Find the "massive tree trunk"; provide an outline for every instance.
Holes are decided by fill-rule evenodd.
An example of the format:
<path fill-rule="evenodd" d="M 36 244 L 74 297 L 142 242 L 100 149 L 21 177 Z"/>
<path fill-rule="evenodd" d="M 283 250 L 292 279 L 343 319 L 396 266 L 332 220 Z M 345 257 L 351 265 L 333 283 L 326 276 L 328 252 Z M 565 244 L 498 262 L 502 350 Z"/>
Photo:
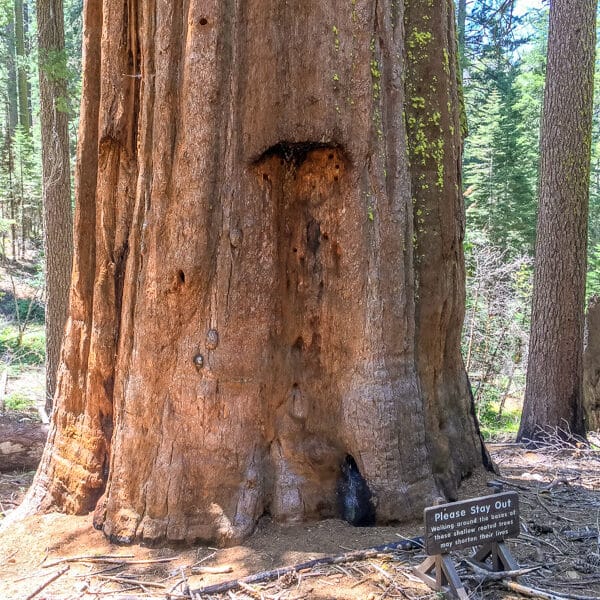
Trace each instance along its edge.
<path fill-rule="evenodd" d="M 46 268 L 45 279 L 46 287 L 46 409 L 50 413 L 55 388 L 61 342 L 67 315 L 69 286 L 73 253 L 69 142 L 68 117 L 66 110 L 67 90 L 63 14 L 62 0 L 37 0 L 40 97 L 40 115 L 42 146 L 44 237 Z"/>
<path fill-rule="evenodd" d="M 518 439 L 536 441 L 551 432 L 557 432 L 564 437 L 585 435 L 582 399 L 584 308 L 593 92 L 597 0 L 556 0 L 551 2 L 545 91 L 540 142 L 540 185 L 530 347 L 524 407 Z"/>
<path fill-rule="evenodd" d="M 482 463 L 482 445 L 470 407 L 469 388 L 459 352 L 458 336 L 464 312 L 464 276 L 460 246 L 463 220 L 458 178 L 460 143 L 452 3 L 448 0 L 406 2 L 359 0 L 285 4 L 276 0 L 181 3 L 161 0 L 86 2 L 84 80 L 79 150 L 74 279 L 51 435 L 25 509 L 54 506 L 76 513 L 96 508 L 95 521 L 112 540 L 150 542 L 210 539 L 230 544 L 248 534 L 263 513 L 288 521 L 339 515 L 336 496 L 343 465 L 357 465 L 372 495 L 378 522 L 413 518 L 440 493 L 452 498 L 460 479 Z M 409 154 L 405 116 L 414 137 L 413 119 L 421 118 L 430 147 L 421 165 L 414 139 Z M 430 42 L 431 56 L 412 54 L 411 38 Z M 423 89 L 405 100 L 404 80 L 410 77 Z M 412 213 L 424 209 L 427 226 L 416 233 Z"/>

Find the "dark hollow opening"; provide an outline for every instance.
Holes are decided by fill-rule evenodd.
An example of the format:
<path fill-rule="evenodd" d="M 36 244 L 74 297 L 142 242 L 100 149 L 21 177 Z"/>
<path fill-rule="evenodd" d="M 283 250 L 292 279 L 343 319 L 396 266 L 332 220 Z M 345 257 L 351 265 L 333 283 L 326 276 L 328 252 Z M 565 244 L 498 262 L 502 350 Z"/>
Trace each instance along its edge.
<path fill-rule="evenodd" d="M 259 156 L 253 160 L 253 164 L 259 164 L 263 161 L 272 157 L 279 157 L 282 165 L 288 163 L 298 167 L 303 163 L 309 153 L 318 149 L 341 149 L 337 144 L 311 141 L 297 142 L 282 141 L 272 146 L 266 150 Z M 331 152 L 328 157 L 331 161 L 335 156 Z"/>
<path fill-rule="evenodd" d="M 352 455 L 347 454 L 341 466 L 341 475 L 338 484 L 337 495 L 338 493 L 338 503 L 342 519 L 355 526 L 374 526 L 376 518 L 375 509 L 372 500 L 372 494 L 366 481 L 361 474 L 356 462 Z"/>

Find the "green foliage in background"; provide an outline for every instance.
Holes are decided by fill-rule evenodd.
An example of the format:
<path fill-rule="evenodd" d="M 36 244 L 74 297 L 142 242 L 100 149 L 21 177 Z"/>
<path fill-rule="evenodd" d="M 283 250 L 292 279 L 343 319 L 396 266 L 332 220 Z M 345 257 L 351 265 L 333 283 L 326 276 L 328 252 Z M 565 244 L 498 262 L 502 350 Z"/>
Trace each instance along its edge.
<path fill-rule="evenodd" d="M 544 15 L 535 10 L 526 20 L 510 19 L 513 29 L 499 29 L 495 21 L 485 22 L 484 33 L 478 38 L 479 52 L 472 51 L 465 60 L 464 87 L 469 133 L 465 143 L 463 176 L 468 229 L 485 234 L 491 244 L 506 252 L 508 257 L 533 253 L 536 221 L 536 187 L 538 168 L 539 122 L 543 87 L 543 49 L 545 42 Z M 530 30 L 536 34 L 525 37 Z"/>
<path fill-rule="evenodd" d="M 8 395 L 4 398 L 4 407 L 6 410 L 13 411 L 24 412 L 35 408 L 35 400 L 28 396 L 22 393 L 18 392 L 13 393 Z"/>
<path fill-rule="evenodd" d="M 12 373 L 16 373 L 26 367 L 35 366 L 43 366 L 45 359 L 45 340 L 44 327 L 38 325 L 29 329 L 23 334 L 21 342 L 19 344 L 19 332 L 15 326 L 4 324 L 0 330 L 0 356 L 1 362 L 10 367 Z"/>
<path fill-rule="evenodd" d="M 521 412 L 520 407 L 514 407 L 500 411 L 500 405 L 498 401 L 491 400 L 487 400 L 480 405 L 479 415 L 480 429 L 485 441 L 492 441 L 500 439 L 506 436 L 516 436 L 519 428 Z"/>

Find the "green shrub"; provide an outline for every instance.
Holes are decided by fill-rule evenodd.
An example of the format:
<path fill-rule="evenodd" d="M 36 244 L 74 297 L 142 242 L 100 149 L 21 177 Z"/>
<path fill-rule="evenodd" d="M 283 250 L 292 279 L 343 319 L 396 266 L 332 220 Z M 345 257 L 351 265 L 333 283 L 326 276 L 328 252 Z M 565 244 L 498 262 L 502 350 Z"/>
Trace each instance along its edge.
<path fill-rule="evenodd" d="M 15 392 L 10 394 L 5 398 L 4 403 L 6 410 L 23 412 L 33 408 L 35 408 L 35 401 L 28 396 L 19 392 Z"/>
<path fill-rule="evenodd" d="M 478 407 L 480 427 L 483 436 L 486 441 L 492 441 L 500 437 L 509 436 L 514 437 L 518 431 L 520 423 L 521 411 L 519 407 L 511 408 L 504 408 L 500 415 L 500 403 L 497 401 L 484 401 Z"/>
<path fill-rule="evenodd" d="M 18 328 L 14 325 L 5 323 L 0 330 L 0 359 L 12 368 L 22 366 L 34 366 L 43 365 L 45 360 L 45 335 L 44 328 L 37 325 L 25 330 L 19 345 L 19 335 Z"/>

